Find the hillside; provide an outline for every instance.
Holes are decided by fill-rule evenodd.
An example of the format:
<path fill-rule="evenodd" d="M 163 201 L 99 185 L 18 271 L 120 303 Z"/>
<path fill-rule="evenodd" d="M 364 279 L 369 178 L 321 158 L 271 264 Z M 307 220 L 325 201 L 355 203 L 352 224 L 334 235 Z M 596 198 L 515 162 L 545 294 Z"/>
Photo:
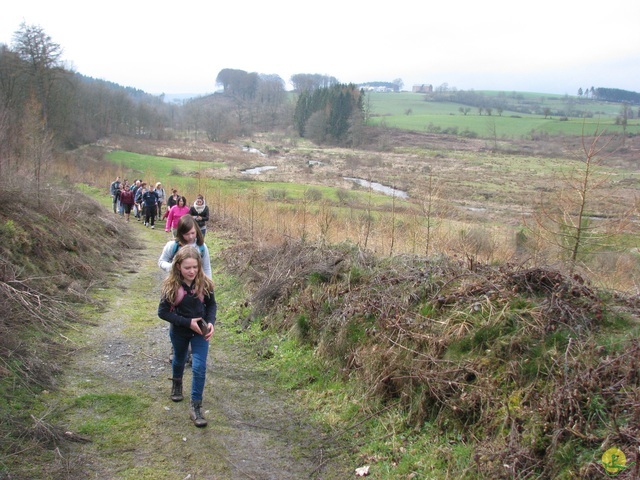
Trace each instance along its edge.
<path fill-rule="evenodd" d="M 376 418 L 355 428 L 354 435 L 364 440 L 363 457 L 371 463 L 375 478 L 602 478 L 602 452 L 613 446 L 630 455 L 640 438 L 639 364 L 640 298 L 611 295 L 596 289 L 578 275 L 572 278 L 551 269 L 521 269 L 516 266 L 482 267 L 472 271 L 453 259 L 436 260 L 414 256 L 379 259 L 347 246 L 329 248 L 291 243 L 271 248 L 241 244 L 225 253 L 229 268 L 254 284 L 252 302 L 255 317 L 264 326 L 293 337 L 325 362 L 331 378 L 350 383 L 363 415 Z M 298 374 L 297 389 L 316 391 L 328 381 L 323 374 L 308 368 Z M 637 478 L 637 469 L 630 464 L 630 469 L 618 478 Z"/>
<path fill-rule="evenodd" d="M 165 240 L 164 232 L 125 224 L 107 210 L 108 197 L 95 192 L 100 204 L 66 188 L 53 187 L 38 199 L 9 188 L 11 201 L 1 203 L 3 254 L 2 302 L 10 313 L 3 321 L 3 363 L 1 416 L 5 433 L 0 466 L 5 477 L 74 478 L 91 474 L 98 478 L 183 478 L 188 474 L 234 478 L 243 473 L 258 478 L 348 478 L 357 467 L 368 466 L 372 478 L 601 478 L 603 451 L 613 446 L 630 455 L 640 436 L 640 403 L 638 298 L 599 290 L 580 276 L 569 277 L 553 269 L 479 266 L 474 270 L 454 258 L 427 258 L 412 254 L 383 259 L 346 243 L 334 246 L 290 241 L 280 244 L 246 241 L 224 232 L 227 223 L 216 217 L 208 242 L 218 261 L 215 275 L 221 312 L 210 381 L 209 416 L 215 420 L 206 433 L 194 432 L 181 410 L 166 402 L 166 331 L 155 315 L 159 278 L 154 258 Z M 618 478 L 637 476 L 632 463 Z M 177 450 L 190 463 L 173 462 Z"/>

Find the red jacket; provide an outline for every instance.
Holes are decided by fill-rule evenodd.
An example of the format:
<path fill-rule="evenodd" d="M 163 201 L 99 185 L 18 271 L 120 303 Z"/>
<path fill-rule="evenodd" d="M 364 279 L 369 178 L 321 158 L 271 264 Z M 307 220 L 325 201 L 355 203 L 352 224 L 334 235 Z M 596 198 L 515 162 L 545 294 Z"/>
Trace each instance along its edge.
<path fill-rule="evenodd" d="M 124 189 L 120 194 L 120 203 L 123 204 L 134 205 L 134 192 L 128 189 Z"/>

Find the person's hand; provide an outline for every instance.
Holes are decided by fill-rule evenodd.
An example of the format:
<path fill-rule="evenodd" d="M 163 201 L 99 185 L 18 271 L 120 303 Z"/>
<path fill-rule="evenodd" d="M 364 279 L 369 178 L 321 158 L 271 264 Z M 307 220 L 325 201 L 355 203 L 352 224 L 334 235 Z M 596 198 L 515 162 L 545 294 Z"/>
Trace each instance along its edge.
<path fill-rule="evenodd" d="M 214 332 L 214 326 L 208 323 L 206 324 L 209 326 L 209 330 L 208 332 L 204 337 L 206 341 L 209 341 L 212 336 Z"/>
<path fill-rule="evenodd" d="M 204 336 L 205 340 L 209 340 L 212 335 L 214 330 L 213 326 L 206 322 L 205 323 L 208 329 L 207 333 L 201 330 L 198 324 L 199 321 L 205 321 L 201 318 L 192 318 L 191 321 L 190 328 L 195 332 Z"/>
<path fill-rule="evenodd" d="M 202 333 L 198 324 L 198 321 L 203 320 L 200 316 L 199 318 L 192 318 L 191 321 L 190 325 L 190 329 L 196 333 L 200 334 L 204 334 L 203 331 Z"/>

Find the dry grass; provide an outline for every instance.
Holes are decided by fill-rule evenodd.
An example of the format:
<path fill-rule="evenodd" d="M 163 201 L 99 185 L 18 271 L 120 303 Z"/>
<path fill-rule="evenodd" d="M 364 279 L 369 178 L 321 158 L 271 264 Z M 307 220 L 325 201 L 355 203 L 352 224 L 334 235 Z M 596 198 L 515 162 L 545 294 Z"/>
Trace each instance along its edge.
<path fill-rule="evenodd" d="M 206 162 L 223 162 L 226 167 L 198 172 L 198 190 L 206 195 L 216 223 L 241 231 L 243 237 L 256 241 L 277 242 L 287 239 L 326 243 L 351 242 L 378 255 L 429 253 L 459 257 L 471 266 L 476 263 L 516 261 L 530 268 L 563 262 L 564 252 L 539 235 L 526 219 L 536 211 L 536 202 L 562 190 L 562 180 L 579 159 L 580 144 L 575 139 L 560 137 L 546 139 L 544 149 L 534 141 L 512 141 L 497 152 L 487 149 L 484 141 L 438 135 L 391 131 L 385 133 L 389 147 L 384 153 L 379 151 L 316 147 L 302 140 L 294 142 L 282 135 L 267 134 L 226 144 L 197 141 L 156 141 L 116 138 L 103 142 L 103 148 L 118 148 L 145 154 L 164 155 Z M 628 243 L 640 225 L 636 212 L 629 216 L 629 205 L 636 205 L 640 186 L 633 157 L 640 149 L 640 138 L 629 138 L 625 149 L 616 150 L 603 161 L 603 170 L 611 181 L 602 202 L 590 204 L 590 214 L 608 219 L 620 215 L 626 218 L 625 227 L 609 239 Z M 621 248 L 594 252 L 583 259 L 582 273 L 608 287 L 630 292 L 640 292 L 640 258 L 623 243 Z M 368 206 L 365 191 L 360 190 L 360 200 L 351 195 L 357 188 L 343 176 L 365 178 L 406 190 L 410 196 L 409 201 L 379 200 Z M 337 189 L 335 195 L 328 193 L 319 201 L 298 198 L 274 195 L 264 182 L 282 182 Z M 77 173 L 68 176 L 89 177 L 105 190 L 116 174 L 112 167 L 108 168 L 98 160 L 76 162 Z M 248 180 L 242 169 L 266 164 L 278 166 L 268 174 L 251 177 L 256 186 L 250 189 L 244 183 L 235 191 L 219 187 L 222 180 Z M 265 158 L 241 151 L 244 144 L 272 154 Z M 193 178 L 185 178 L 185 191 L 196 189 Z M 515 240 L 520 231 L 527 231 L 526 243 Z M 87 164 L 95 167 L 93 176 L 82 173 Z M 375 145 L 376 130 L 371 130 L 371 145 Z M 203 176 L 212 181 L 201 186 Z M 90 153 L 100 158 L 99 150 Z M 320 162 L 311 168 L 308 162 Z"/>
<path fill-rule="evenodd" d="M 43 390 L 55 388 L 57 375 L 61 372 L 66 356 L 75 348 L 64 332 L 81 327 L 83 322 L 75 307 L 89 302 L 87 291 L 103 282 L 106 276 L 129 254 L 124 251 L 135 244 L 128 233 L 120 228 L 103 207 L 70 189 L 68 185 L 51 181 L 38 192 L 27 175 L 14 171 L 0 181 L 0 294 L 0 360 L 0 422 L 3 434 L 0 456 L 14 455 L 13 448 L 22 449 L 27 442 L 33 449 L 38 445 L 45 446 L 63 439 L 71 441 L 57 428 L 42 419 L 28 415 L 37 393 Z"/>
<path fill-rule="evenodd" d="M 634 337 L 639 330 L 638 296 L 610 296 L 592 286 L 580 276 L 568 277 L 553 269 L 504 266 L 498 269 L 480 265 L 471 272 L 465 262 L 444 259 L 437 261 L 409 255 L 381 260 L 353 247 L 331 247 L 288 242 L 277 246 L 243 244 L 225 251 L 227 266 L 248 280 L 254 292 L 251 303 L 264 324 L 294 334 L 300 341 L 312 344 L 320 356 L 338 367 L 345 379 L 358 379 L 365 396 L 402 405 L 410 423 L 436 422 L 447 435 L 458 433 L 477 446 L 476 473 L 483 478 L 552 478 L 572 464 L 584 478 L 595 478 L 596 463 L 581 456 L 604 445 L 617 445 L 629 452 L 639 440 L 640 343 Z M 567 459 L 561 453 L 571 447 L 575 458 Z"/>

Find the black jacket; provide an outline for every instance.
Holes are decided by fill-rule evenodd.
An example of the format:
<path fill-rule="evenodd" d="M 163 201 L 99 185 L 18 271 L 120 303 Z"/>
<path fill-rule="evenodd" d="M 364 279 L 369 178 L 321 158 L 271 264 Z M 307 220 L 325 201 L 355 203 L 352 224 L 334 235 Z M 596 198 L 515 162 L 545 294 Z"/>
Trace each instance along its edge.
<path fill-rule="evenodd" d="M 202 301 L 191 291 L 190 287 L 183 283 L 182 285 L 186 293 L 182 301 L 177 305 L 173 306 L 164 298 L 161 299 L 158 309 L 158 316 L 162 319 L 169 322 L 176 333 L 186 336 L 192 336 L 196 333 L 190 328 L 191 318 L 202 318 L 208 323 L 214 325 L 216 320 L 217 308 L 214 292 L 210 292 Z"/>
<path fill-rule="evenodd" d="M 190 209 L 189 214 L 194 217 L 199 227 L 201 228 L 205 227 L 209 219 L 209 210 L 208 206 L 205 206 L 202 212 L 198 213 L 194 206 L 191 206 Z"/>

